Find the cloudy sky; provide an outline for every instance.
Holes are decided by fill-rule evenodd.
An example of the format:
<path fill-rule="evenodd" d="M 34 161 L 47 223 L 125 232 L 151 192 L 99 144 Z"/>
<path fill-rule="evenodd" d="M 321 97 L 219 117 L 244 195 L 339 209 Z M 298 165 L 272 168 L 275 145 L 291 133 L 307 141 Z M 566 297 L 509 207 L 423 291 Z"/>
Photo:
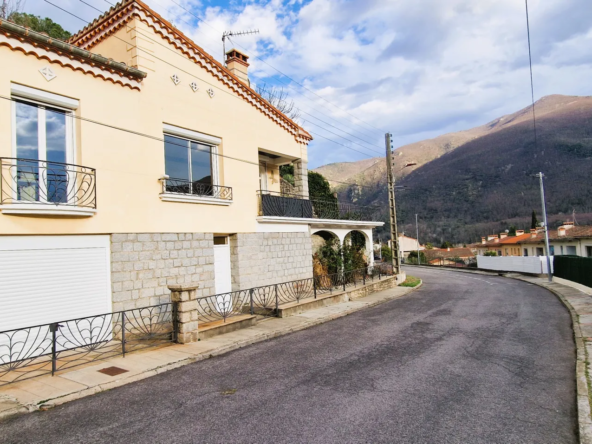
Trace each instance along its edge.
<path fill-rule="evenodd" d="M 235 46 L 251 55 L 250 78 L 256 84 L 284 86 L 301 111 L 300 123 L 316 137 L 309 149 L 310 167 L 334 162 L 355 160 L 382 155 L 385 131 L 393 132 L 396 146 L 479 125 L 527 106 L 530 101 L 530 89 L 524 0 L 262 0 L 258 1 L 184 0 L 145 0 L 148 4 L 218 59 L 222 58 L 221 31 L 258 29 L 260 34 L 235 38 L 227 47 Z M 547 94 L 592 95 L 592 0 L 529 0 L 536 100 Z M 27 0 L 25 11 L 52 18 L 72 32 L 85 24 L 42 0 Z M 80 0 L 49 0 L 86 20 L 93 20 L 99 13 Z M 105 10 L 111 5 L 105 0 L 84 0 L 95 8 Z"/>

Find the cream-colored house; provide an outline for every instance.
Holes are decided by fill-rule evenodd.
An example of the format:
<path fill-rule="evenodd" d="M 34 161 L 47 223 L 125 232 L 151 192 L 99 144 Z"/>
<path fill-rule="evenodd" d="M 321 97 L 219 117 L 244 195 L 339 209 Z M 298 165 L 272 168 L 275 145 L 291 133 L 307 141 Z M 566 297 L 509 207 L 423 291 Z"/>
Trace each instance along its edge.
<path fill-rule="evenodd" d="M 363 232 L 371 249 L 373 227 L 383 224 L 359 215 L 351 222 L 351 209 L 324 217 L 308 201 L 307 144 L 312 138 L 307 132 L 260 97 L 249 85 L 247 56 L 234 49 L 227 53 L 226 68 L 139 0 L 123 0 L 65 43 L 0 19 L 0 151 L 1 155 L 0 200 L 0 303 L 0 331 L 26 326 L 169 302 L 169 284 L 199 284 L 198 295 L 206 296 L 313 276 L 311 234 L 325 229 L 343 238 L 354 229 Z M 295 164 L 295 196 L 280 194 L 279 165 Z"/>

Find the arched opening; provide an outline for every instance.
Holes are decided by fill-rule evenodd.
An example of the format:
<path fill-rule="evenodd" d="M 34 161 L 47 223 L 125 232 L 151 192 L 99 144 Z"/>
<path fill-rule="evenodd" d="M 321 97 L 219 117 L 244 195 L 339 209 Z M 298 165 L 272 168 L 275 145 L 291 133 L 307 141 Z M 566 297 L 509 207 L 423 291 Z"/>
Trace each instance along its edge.
<path fill-rule="evenodd" d="M 333 232 L 325 230 L 321 230 L 312 234 L 313 266 L 314 275 L 321 275 L 334 274 L 340 272 L 343 266 L 341 242 L 338 236 Z"/>
<path fill-rule="evenodd" d="M 360 231 L 354 230 L 346 234 L 342 248 L 343 266 L 345 271 L 365 269 L 372 264 L 371 250 L 369 253 L 369 249 L 371 243 L 366 234 Z"/>

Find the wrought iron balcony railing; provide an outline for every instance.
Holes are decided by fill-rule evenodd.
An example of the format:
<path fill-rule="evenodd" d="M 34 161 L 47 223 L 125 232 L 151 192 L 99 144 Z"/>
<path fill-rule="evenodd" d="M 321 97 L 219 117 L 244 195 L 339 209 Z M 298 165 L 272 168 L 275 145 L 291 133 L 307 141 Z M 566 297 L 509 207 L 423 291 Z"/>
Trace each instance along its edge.
<path fill-rule="evenodd" d="M 169 178 L 163 178 L 161 180 L 163 188 L 163 193 L 200 196 L 201 197 L 210 197 L 225 200 L 232 200 L 232 188 L 230 187 L 214 185 L 195 181 L 190 181 L 185 179 Z"/>
<path fill-rule="evenodd" d="M 95 169 L 77 165 L 39 160 L 16 158 L 0 158 L 0 201 L 1 205 L 16 204 L 42 204 L 96 209 L 96 173 Z"/>
<path fill-rule="evenodd" d="M 298 195 L 264 191 L 258 191 L 259 211 L 259 216 L 265 216 L 324 219 L 360 221 L 379 221 L 380 207 L 362 206 L 335 201 L 317 200 L 311 200 L 302 196 Z"/>

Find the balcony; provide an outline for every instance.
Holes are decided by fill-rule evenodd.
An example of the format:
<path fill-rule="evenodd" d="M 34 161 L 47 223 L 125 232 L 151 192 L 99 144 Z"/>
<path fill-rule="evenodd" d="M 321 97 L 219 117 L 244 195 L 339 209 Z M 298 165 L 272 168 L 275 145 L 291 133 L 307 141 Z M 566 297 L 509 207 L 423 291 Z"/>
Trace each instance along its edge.
<path fill-rule="evenodd" d="M 184 179 L 171 178 L 165 176 L 161 179 L 162 187 L 162 192 L 159 197 L 164 201 L 173 202 L 197 203 L 217 205 L 230 205 L 233 199 L 232 188 L 230 187 L 216 185 L 195 181 L 194 182 Z"/>
<path fill-rule="evenodd" d="M 17 158 L 0 158 L 0 211 L 5 214 L 26 215 L 73 216 L 79 217 L 92 216 L 96 213 L 96 173 L 95 169 L 77 165 L 49 161 Z"/>
<path fill-rule="evenodd" d="M 317 223 L 319 220 L 336 221 L 375 222 L 382 225 L 379 221 L 380 207 L 361 206 L 350 204 L 346 204 L 335 201 L 329 201 L 311 200 L 302 196 L 293 194 L 284 194 L 276 192 L 263 191 L 258 193 L 259 211 L 259 216 L 271 222 L 274 218 L 303 219 L 313 220 Z"/>

